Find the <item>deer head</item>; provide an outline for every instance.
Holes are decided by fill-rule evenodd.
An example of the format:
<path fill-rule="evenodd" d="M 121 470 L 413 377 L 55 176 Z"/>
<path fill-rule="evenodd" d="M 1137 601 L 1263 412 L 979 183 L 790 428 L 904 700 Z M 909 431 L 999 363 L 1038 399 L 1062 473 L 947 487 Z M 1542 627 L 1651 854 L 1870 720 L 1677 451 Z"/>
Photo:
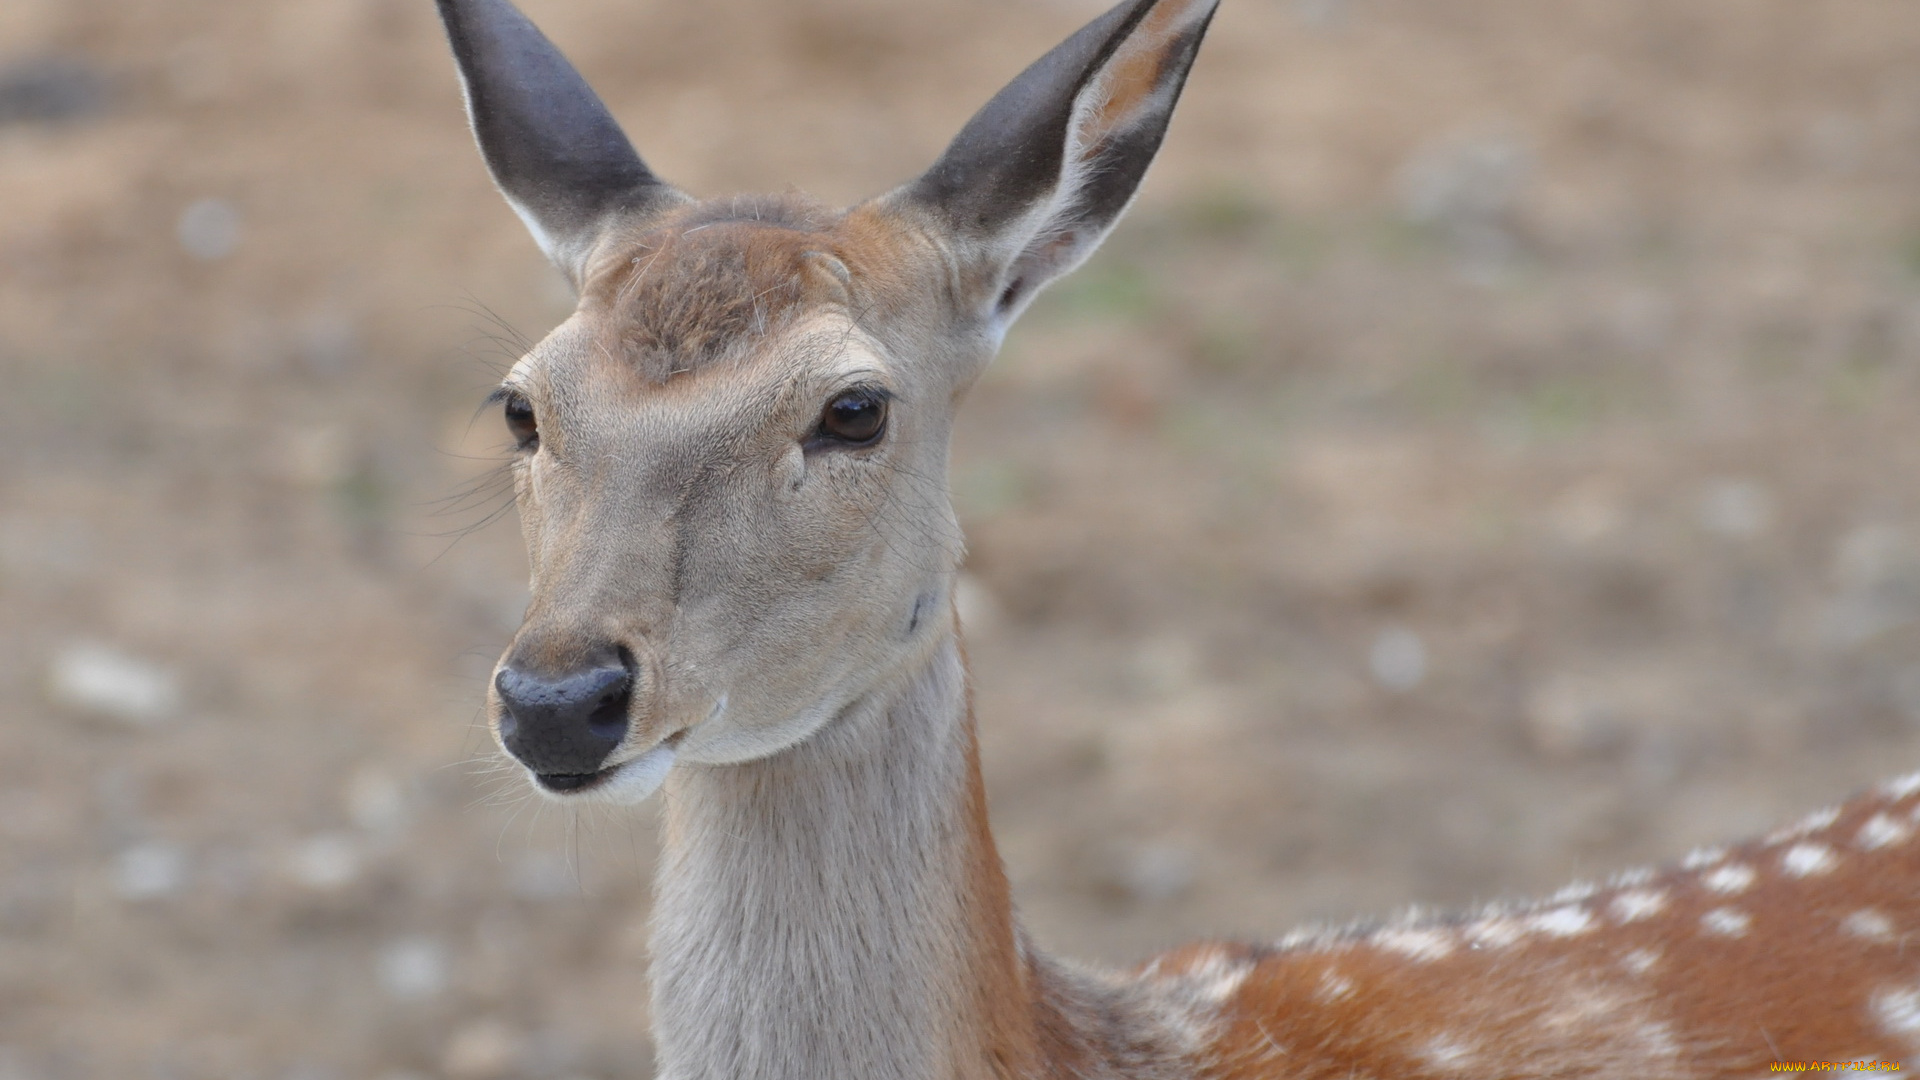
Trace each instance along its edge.
<path fill-rule="evenodd" d="M 1085 260 L 1130 202 L 1161 140 L 1216 0 L 1126 0 L 1043 56 L 979 111 L 926 173 L 891 192 L 844 210 L 793 197 L 694 200 L 655 177 L 575 69 L 507 0 L 438 0 L 462 75 L 472 128 L 497 185 L 580 296 L 577 311 L 515 364 L 496 393 L 514 438 L 517 503 L 531 566 L 531 605 L 493 680 L 489 706 L 499 740 L 547 793 L 635 801 L 651 793 L 676 758 L 715 765 L 765 758 L 814 735 L 864 698 L 890 689 L 954 631 L 951 588 L 963 547 L 945 481 L 952 414 L 1016 317 L 1043 286 Z"/>

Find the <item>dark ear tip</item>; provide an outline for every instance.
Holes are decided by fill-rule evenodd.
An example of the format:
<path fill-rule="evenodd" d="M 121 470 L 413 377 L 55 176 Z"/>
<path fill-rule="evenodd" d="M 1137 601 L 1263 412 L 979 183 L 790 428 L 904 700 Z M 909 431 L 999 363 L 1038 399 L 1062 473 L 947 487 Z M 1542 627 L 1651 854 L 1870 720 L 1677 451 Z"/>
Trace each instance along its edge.
<path fill-rule="evenodd" d="M 508 0 L 436 0 L 463 82 L 472 127 L 483 157 L 503 195 L 528 218 L 548 257 L 563 264 L 588 247 L 608 212 L 645 210 L 674 200 L 674 193 L 648 169 L 598 96 L 553 43 Z"/>
<path fill-rule="evenodd" d="M 982 261 L 980 291 L 966 302 L 1002 325 L 1014 317 L 1038 290 L 1085 259 L 1124 212 L 1159 149 L 1201 41 L 1218 6 L 1217 0 L 1127 0 L 1096 18 L 1026 69 L 974 115 L 932 167 L 889 198 L 928 216 Z M 1096 101 L 1090 87 L 1103 87 Z"/>
<path fill-rule="evenodd" d="M 1077 31 L 1022 72 L 969 120 L 938 161 L 905 189 L 908 197 L 938 211 L 954 229 L 988 234 L 1021 217 L 1039 199 L 1052 196 L 1065 171 L 1065 155 L 1079 98 L 1136 34 L 1167 35 L 1159 44 L 1160 64 L 1152 85 L 1172 87 L 1164 108 L 1145 120 L 1145 126 L 1164 129 L 1219 0 L 1124 0 Z M 1174 8 L 1178 29 L 1147 27 L 1151 15 L 1162 6 Z M 1150 158 L 1159 138 L 1125 138 L 1132 147 L 1145 147 Z M 1131 171 L 1134 184 L 1145 171 L 1143 166 Z"/>

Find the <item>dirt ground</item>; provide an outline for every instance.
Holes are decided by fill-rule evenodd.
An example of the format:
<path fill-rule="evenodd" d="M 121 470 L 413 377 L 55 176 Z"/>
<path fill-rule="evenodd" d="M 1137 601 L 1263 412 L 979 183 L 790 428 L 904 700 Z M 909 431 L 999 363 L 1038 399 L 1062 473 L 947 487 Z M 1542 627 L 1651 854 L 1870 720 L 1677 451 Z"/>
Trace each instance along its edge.
<path fill-rule="evenodd" d="M 1275 935 L 1299 923 L 1524 894 L 1762 829 L 1920 761 L 1920 7 L 1854 0 L 1227 0 L 1144 196 L 1102 255 L 1034 308 L 964 414 L 953 481 L 972 546 L 964 599 L 995 819 L 1026 918 L 1053 948 L 1115 963 L 1196 934 Z M 479 402 L 499 370 L 568 310 L 565 291 L 484 179 L 427 0 L 5 0 L 0 35 L 0 1080 L 474 1080 L 650 1077 L 642 940 L 655 844 L 652 814 L 564 818 L 499 769 L 477 716 L 484 678 L 524 603 L 518 536 L 483 483 L 506 438 Z M 659 172 L 697 193 L 798 187 L 848 201 L 913 176 L 999 83 L 1099 9 L 1099 0 L 528 0 L 529 11 L 579 60 Z"/>

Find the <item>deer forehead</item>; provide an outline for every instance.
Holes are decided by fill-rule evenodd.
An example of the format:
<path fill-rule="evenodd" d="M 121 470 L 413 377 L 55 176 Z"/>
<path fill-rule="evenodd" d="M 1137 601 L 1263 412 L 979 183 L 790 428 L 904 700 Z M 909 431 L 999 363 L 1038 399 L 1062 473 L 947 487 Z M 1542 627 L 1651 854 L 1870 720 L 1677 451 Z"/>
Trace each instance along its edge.
<path fill-rule="evenodd" d="M 911 230 L 868 211 L 831 212 L 797 196 L 777 198 L 739 198 L 696 204 L 662 222 L 652 219 L 644 229 L 611 230 L 591 261 L 576 318 L 593 331 L 597 353 L 624 366 L 646 384 L 660 386 L 709 369 L 734 367 L 791 342 L 790 328 L 829 316 L 878 325 L 926 304 L 927 290 L 917 269 L 929 260 L 914 257 L 928 245 Z"/>

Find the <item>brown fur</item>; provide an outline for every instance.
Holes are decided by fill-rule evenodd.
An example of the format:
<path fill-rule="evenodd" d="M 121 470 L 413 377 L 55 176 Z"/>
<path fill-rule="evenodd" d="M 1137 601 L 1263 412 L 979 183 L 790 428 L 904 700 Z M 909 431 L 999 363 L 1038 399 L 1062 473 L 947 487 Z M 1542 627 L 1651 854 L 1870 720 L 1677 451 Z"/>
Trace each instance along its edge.
<path fill-rule="evenodd" d="M 1896 799 L 1878 793 L 1853 801 L 1821 828 L 1738 846 L 1691 869 L 1672 869 L 1597 890 L 1590 896 L 1465 919 L 1439 920 L 1339 933 L 1286 950 L 1229 948 L 1245 968 L 1244 979 L 1220 1010 L 1223 1028 L 1200 1075 L 1216 1080 L 1481 1077 L 1710 1078 L 1760 1075 L 1775 1061 L 1903 1060 L 1916 1051 L 1915 1032 L 1884 1004 L 1905 993 L 1920 1001 L 1920 958 L 1906 943 L 1920 929 L 1920 839 L 1862 850 L 1862 827 L 1878 813 L 1905 823 L 1920 805 L 1911 792 Z M 1534 929 L 1511 941 L 1475 933 L 1500 919 L 1515 927 L 1553 911 L 1568 913 L 1566 927 L 1590 919 L 1586 929 L 1565 936 Z M 1788 853 L 1803 841 L 1833 854 L 1831 868 L 1805 877 L 1788 871 Z M 1405 932 L 1430 932 L 1447 945 L 1444 955 L 1413 956 L 1390 943 Z M 1205 946 L 1166 955 L 1148 969 L 1154 975 L 1181 970 L 1212 950 Z M 1883 937 L 1850 931 L 1848 919 L 1863 911 L 1886 917 L 1892 930 Z M 1736 913 L 1750 921 L 1739 935 L 1715 933 L 1705 919 L 1716 910 Z M 1624 919 L 1621 895 L 1662 896 L 1659 911 Z M 1714 880 L 1746 881 L 1737 889 L 1713 888 Z"/>
<path fill-rule="evenodd" d="M 715 363 L 740 357 L 746 345 L 786 327 L 798 313 L 829 305 L 845 307 L 849 299 L 842 240 L 833 232 L 844 216 L 799 196 L 725 199 L 697 204 L 635 236 L 611 239 L 594 261 L 581 304 L 615 328 L 616 353 L 649 383 L 657 385 Z"/>
<path fill-rule="evenodd" d="M 966 700 L 968 854 L 971 862 L 967 875 L 970 950 L 979 960 L 976 985 L 971 988 L 972 1007 L 978 1019 L 978 1030 L 956 1032 L 963 1043 L 983 1048 L 994 1077 L 1021 1077 L 1034 1075 L 1047 1058 L 1035 1020 L 1034 987 L 1025 963 L 1012 913 L 1011 890 L 990 827 L 969 683 Z M 957 612 L 953 632 L 958 640 Z"/>

